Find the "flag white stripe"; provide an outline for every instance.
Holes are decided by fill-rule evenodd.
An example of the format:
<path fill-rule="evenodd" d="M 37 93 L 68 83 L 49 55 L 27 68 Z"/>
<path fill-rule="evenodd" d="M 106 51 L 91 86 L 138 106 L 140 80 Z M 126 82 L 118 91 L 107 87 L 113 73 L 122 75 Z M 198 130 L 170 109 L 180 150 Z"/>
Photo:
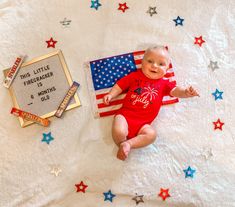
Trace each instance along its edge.
<path fill-rule="evenodd" d="M 134 60 L 142 60 L 144 55 L 134 55 Z"/>
<path fill-rule="evenodd" d="M 163 103 L 165 101 L 177 99 L 176 97 L 166 96 L 164 96 L 162 100 L 163 100 Z"/>
<path fill-rule="evenodd" d="M 122 94 L 117 97 L 113 99 L 112 99 L 111 103 L 112 102 L 116 100 L 120 100 L 124 99 L 125 95 L 126 97 L 126 92 L 125 94 Z M 98 98 L 100 99 L 96 99 L 97 104 L 103 103 L 103 98 Z"/>
<path fill-rule="evenodd" d="M 117 110 L 121 108 L 122 104 L 117 104 L 119 105 L 106 106 L 108 107 L 100 108 L 98 109 L 99 113 L 107 112 L 108 111 Z"/>

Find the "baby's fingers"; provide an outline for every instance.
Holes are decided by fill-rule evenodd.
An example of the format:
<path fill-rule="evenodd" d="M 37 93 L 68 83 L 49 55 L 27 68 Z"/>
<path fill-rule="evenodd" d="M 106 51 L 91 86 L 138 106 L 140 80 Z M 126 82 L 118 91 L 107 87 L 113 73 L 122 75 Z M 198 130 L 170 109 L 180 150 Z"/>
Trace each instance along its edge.
<path fill-rule="evenodd" d="M 186 93 L 187 93 L 189 97 L 198 96 L 199 96 L 198 92 L 191 86 L 186 89 Z"/>
<path fill-rule="evenodd" d="M 110 100 L 109 96 L 105 96 L 104 98 L 104 102 L 107 106 L 109 104 Z"/>
<path fill-rule="evenodd" d="M 198 92 L 196 91 L 198 90 L 196 90 L 191 86 L 189 90 L 190 90 L 191 95 L 196 96 L 200 96 Z"/>
<path fill-rule="evenodd" d="M 107 106 L 108 102 L 108 101 L 106 96 L 104 96 L 103 101 Z"/>

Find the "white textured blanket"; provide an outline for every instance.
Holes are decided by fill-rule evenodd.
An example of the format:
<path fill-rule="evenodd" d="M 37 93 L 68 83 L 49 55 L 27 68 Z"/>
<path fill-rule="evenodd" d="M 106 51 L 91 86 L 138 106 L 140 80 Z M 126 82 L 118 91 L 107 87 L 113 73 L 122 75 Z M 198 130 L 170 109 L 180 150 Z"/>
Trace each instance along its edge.
<path fill-rule="evenodd" d="M 63 207 L 138 206 L 154 207 L 158 206 L 191 207 L 212 207 L 217 206 L 230 207 L 235 206 L 235 133 L 234 95 L 235 87 L 235 1 L 229 0 L 158 0 L 128 0 L 124 1 L 104 0 L 95 1 L 73 0 L 0 0 L 0 70 L 10 67 L 19 54 L 27 54 L 28 60 L 61 49 L 73 79 L 81 84 L 78 93 L 82 106 L 66 112 L 62 118 L 50 118 L 52 124 L 47 128 L 35 124 L 22 129 L 17 119 L 9 113 L 13 105 L 7 89 L 1 86 L 0 96 L 0 207 Z M 112 117 L 94 119 L 92 114 L 84 65 L 87 61 L 129 52 L 146 49 L 150 44 L 160 44 L 169 46 L 174 65 L 175 76 L 178 84 L 184 86 L 192 84 L 200 92 L 200 98 L 185 99 L 174 105 L 162 107 L 159 115 L 153 124 L 158 134 L 156 142 L 150 146 L 133 151 L 125 162 L 117 160 L 115 156 L 117 149 L 111 138 L 111 129 Z M 42 141 L 44 134 L 50 133 L 54 139 L 48 144 Z M 46 42 L 52 37 L 56 42 L 54 47 L 48 47 Z M 0 83 L 5 79 L 1 74 Z M 160 192 L 168 189 L 168 194 Z M 124 2 L 129 8 L 125 10 Z M 219 124 L 218 119 L 225 125 Z M 82 180 L 85 186 L 80 185 Z"/>

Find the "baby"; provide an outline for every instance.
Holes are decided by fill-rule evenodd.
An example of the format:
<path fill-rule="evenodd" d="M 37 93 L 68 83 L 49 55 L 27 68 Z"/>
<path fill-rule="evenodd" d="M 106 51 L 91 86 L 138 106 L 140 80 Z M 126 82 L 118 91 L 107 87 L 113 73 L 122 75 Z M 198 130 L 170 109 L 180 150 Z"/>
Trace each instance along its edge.
<path fill-rule="evenodd" d="M 167 79 L 163 79 L 169 67 L 170 59 L 167 49 L 163 46 L 156 46 L 147 49 L 142 60 L 142 69 L 138 69 L 137 71 L 133 72 L 117 81 L 108 94 L 104 96 L 103 101 L 107 106 L 111 100 L 116 97 L 124 91 L 128 91 L 124 100 L 123 105 L 114 117 L 112 129 L 112 136 L 114 141 L 119 148 L 117 154 L 117 158 L 121 160 L 125 160 L 132 149 L 144 147 L 154 142 L 156 138 L 156 130 L 150 125 L 157 115 L 162 104 L 163 96 L 168 95 L 180 98 L 185 98 L 199 96 L 198 92 L 191 86 L 184 88 L 175 85 L 175 83 L 171 82 Z"/>

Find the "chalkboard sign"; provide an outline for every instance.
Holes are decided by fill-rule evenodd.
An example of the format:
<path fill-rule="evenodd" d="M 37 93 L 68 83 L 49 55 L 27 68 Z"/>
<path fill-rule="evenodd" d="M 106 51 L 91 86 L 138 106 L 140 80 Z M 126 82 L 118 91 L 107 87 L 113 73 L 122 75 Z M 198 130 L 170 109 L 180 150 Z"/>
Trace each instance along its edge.
<path fill-rule="evenodd" d="M 13 100 L 14 106 L 15 107 L 22 110 L 39 116 L 43 118 L 47 118 L 53 116 L 64 97 L 69 89 L 73 82 L 70 74 L 64 59 L 62 52 L 60 50 L 55 52 L 36 58 L 28 62 L 23 63 L 18 73 L 9 90 Z M 81 105 L 77 94 L 76 92 L 73 98 L 68 106 L 66 110 L 72 109 Z M 23 127 L 27 126 L 33 123 L 19 118 L 21 126 Z M 5 77 L 9 69 L 4 70 Z"/>

